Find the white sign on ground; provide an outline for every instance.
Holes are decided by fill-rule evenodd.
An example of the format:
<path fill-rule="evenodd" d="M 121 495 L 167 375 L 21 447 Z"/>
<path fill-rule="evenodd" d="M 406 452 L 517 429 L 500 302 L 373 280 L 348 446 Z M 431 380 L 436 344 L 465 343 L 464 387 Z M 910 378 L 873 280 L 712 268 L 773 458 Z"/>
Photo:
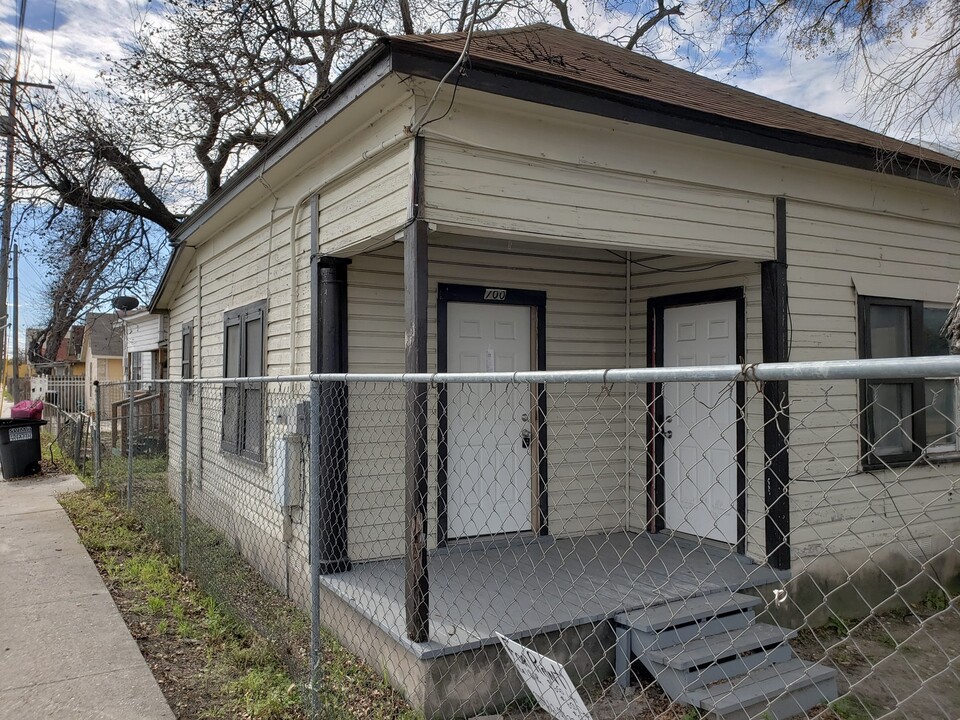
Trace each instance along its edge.
<path fill-rule="evenodd" d="M 558 720 L 592 720 L 590 715 L 581 697 L 561 664 L 497 633 L 499 639 L 509 655 L 522 679 L 539 703 L 550 715 Z"/>

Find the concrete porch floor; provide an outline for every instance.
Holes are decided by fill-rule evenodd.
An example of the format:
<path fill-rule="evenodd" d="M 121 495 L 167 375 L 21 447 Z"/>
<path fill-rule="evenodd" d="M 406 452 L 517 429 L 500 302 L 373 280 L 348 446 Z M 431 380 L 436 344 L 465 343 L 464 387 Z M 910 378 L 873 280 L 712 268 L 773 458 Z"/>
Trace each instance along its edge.
<path fill-rule="evenodd" d="M 422 661 L 497 643 L 497 632 L 517 639 L 602 621 L 622 612 L 640 609 L 725 589 L 733 591 L 783 582 L 788 576 L 728 550 L 662 534 L 616 532 L 570 538 L 476 542 L 433 551 L 429 559 L 430 595 L 430 642 L 412 644 L 404 635 L 403 559 L 397 559 L 356 564 L 350 572 L 322 577 L 322 585 Z"/>

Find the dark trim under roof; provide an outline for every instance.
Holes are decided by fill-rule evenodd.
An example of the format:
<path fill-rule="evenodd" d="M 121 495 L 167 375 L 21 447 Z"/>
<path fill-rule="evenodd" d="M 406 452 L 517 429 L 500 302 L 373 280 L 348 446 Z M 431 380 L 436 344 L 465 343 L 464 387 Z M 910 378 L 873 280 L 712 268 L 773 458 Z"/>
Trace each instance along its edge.
<path fill-rule="evenodd" d="M 479 43 L 475 38 L 467 70 L 460 80 L 459 86 L 536 103 L 689 134 L 773 152 L 952 187 L 960 181 L 960 160 L 849 124 L 797 108 L 695 74 L 570 31 L 542 25 L 485 34 Z M 636 69 L 617 67 L 610 59 L 625 60 L 640 59 L 648 69 L 665 71 L 674 83 L 690 82 L 691 94 L 720 87 L 728 103 L 740 101 L 746 106 L 757 109 L 756 115 L 776 121 L 778 114 L 795 125 L 809 125 L 809 133 L 698 109 L 698 103 L 683 104 L 665 101 L 636 92 L 618 91 L 597 81 L 596 71 L 585 82 L 555 67 L 556 60 L 563 66 L 562 54 L 537 63 L 519 56 L 511 63 L 484 57 L 481 43 L 513 35 L 525 38 L 517 45 L 535 37 L 537 54 L 551 51 L 551 42 L 562 42 L 561 48 L 571 55 L 571 66 L 598 49 L 607 56 L 600 59 L 617 85 L 618 73 L 636 73 Z M 380 41 L 390 45 L 393 71 L 439 81 L 459 55 L 460 42 L 452 43 L 444 36 L 393 36 Z M 857 138 L 861 142 L 852 142 L 837 135 Z M 537 64 L 550 66 L 546 72 Z M 502 58 L 504 53 L 490 53 Z"/>
<path fill-rule="evenodd" d="M 960 161 L 946 155 L 791 106 L 680 69 L 575 32 L 542 24 L 524 27 L 475 33 L 468 68 L 460 79 L 459 86 L 530 102 L 655 127 L 782 154 L 951 187 L 960 185 Z M 183 240 L 307 137 L 390 72 L 440 81 L 462 52 L 463 33 L 439 35 L 396 36 L 379 39 L 330 86 L 329 90 L 301 113 L 196 210 L 169 237 L 175 247 L 148 308 L 153 313 L 182 248 Z M 645 94 L 641 74 L 666 75 L 670 92 Z M 535 60 L 505 53 L 495 43 L 508 40 L 517 46 L 534 48 Z M 570 69 L 579 62 L 594 63 L 591 71 L 580 77 Z M 734 112 L 741 102 L 757 112 Z M 699 96 L 713 93 L 713 103 L 700 101 Z M 691 86 L 688 94 L 676 92 L 684 84 Z M 748 117 L 768 118 L 769 122 L 752 122 Z"/>

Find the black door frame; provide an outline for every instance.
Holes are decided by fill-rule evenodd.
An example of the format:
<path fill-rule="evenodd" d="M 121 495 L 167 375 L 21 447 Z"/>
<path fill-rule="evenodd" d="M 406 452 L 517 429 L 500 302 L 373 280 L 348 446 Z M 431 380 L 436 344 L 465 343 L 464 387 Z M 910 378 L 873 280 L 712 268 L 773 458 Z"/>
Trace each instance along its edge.
<path fill-rule="evenodd" d="M 546 292 L 519 289 L 439 283 L 437 299 L 437 368 L 439 373 L 448 372 L 447 346 L 447 305 L 451 302 L 522 306 L 530 307 L 536 310 L 536 371 L 546 370 Z M 438 490 L 437 543 L 441 548 L 448 543 L 448 444 L 447 391 L 445 383 L 439 383 L 437 396 L 438 438 L 438 455 L 437 474 Z M 547 407 L 545 385 L 536 384 L 537 406 L 537 477 L 538 483 L 536 508 L 539 522 L 533 522 L 533 530 L 540 536 L 548 536 L 547 453 Z"/>
<path fill-rule="evenodd" d="M 745 302 L 743 286 L 715 290 L 677 294 L 650 298 L 647 303 L 647 362 L 649 367 L 661 367 L 663 362 L 663 316 L 665 308 L 732 301 L 736 301 L 736 347 L 737 361 L 743 364 L 745 356 Z M 663 472 L 664 456 L 664 437 L 657 429 L 662 427 L 664 418 L 662 383 L 647 383 L 647 398 L 654 398 L 647 416 L 647 523 L 649 532 L 661 532 L 665 527 L 663 508 L 666 500 Z M 746 454 L 745 387 L 743 382 L 737 382 L 736 399 L 738 408 L 737 427 L 737 533 L 736 552 L 743 554 L 746 548 Z"/>

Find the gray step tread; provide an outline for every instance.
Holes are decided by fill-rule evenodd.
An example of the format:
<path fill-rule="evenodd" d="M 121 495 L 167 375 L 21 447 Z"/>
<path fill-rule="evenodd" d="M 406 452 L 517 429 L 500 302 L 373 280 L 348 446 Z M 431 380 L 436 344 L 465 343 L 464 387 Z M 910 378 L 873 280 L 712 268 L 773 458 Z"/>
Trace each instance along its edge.
<path fill-rule="evenodd" d="M 830 667 L 798 659 L 794 659 L 751 672 L 748 676 L 744 676 L 684 693 L 683 701 L 719 715 L 744 708 L 748 708 L 762 702 L 768 702 L 787 691 L 797 690 L 829 680 L 836 675 L 836 670 Z"/>
<path fill-rule="evenodd" d="M 796 631 L 765 624 L 757 624 L 750 627 L 691 640 L 681 644 L 648 651 L 645 656 L 653 662 L 680 670 L 686 670 L 737 656 L 742 653 L 784 642 L 795 635 Z"/>
<path fill-rule="evenodd" d="M 642 610 L 635 610 L 615 616 L 616 623 L 646 632 L 657 632 L 674 626 L 702 620 L 711 617 L 749 609 L 761 604 L 760 598 L 740 593 L 731 593 L 727 591 L 672 602 Z"/>

